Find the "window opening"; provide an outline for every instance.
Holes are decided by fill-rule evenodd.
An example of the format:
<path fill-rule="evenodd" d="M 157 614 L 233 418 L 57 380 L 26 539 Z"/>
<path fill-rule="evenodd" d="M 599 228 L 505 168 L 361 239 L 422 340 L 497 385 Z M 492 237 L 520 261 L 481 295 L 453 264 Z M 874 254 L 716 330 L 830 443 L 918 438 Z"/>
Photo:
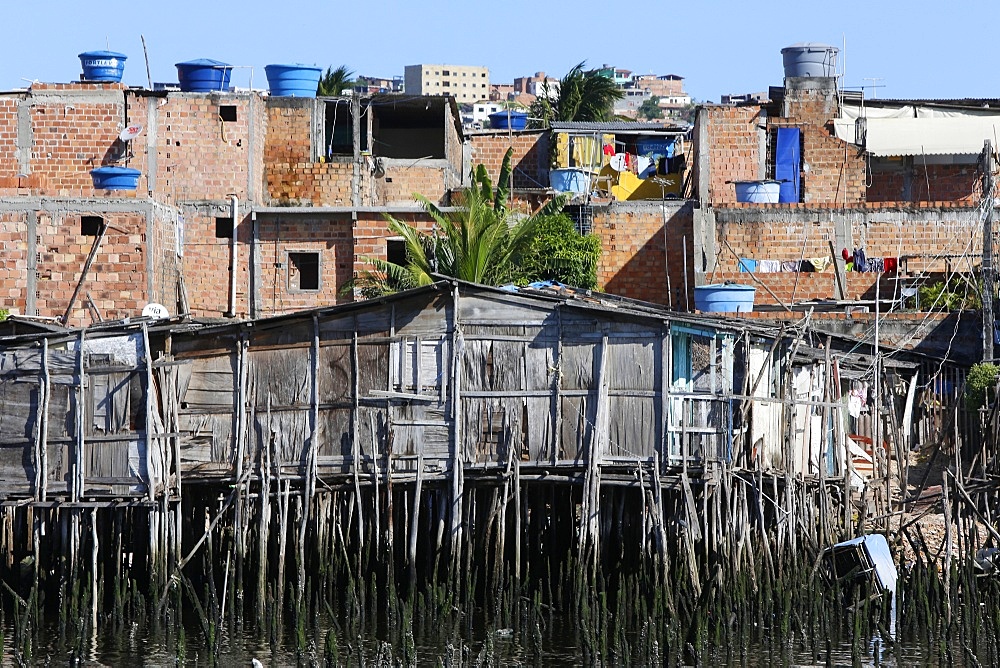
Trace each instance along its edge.
<path fill-rule="evenodd" d="M 223 239 L 231 239 L 233 236 L 233 221 L 232 217 L 215 217 L 215 238 Z"/>
<path fill-rule="evenodd" d="M 219 115 L 221 120 L 225 122 L 233 122 L 237 121 L 237 107 L 234 105 L 221 105 L 219 108 Z"/>
<path fill-rule="evenodd" d="M 81 216 L 81 229 L 80 234 L 84 236 L 99 236 L 105 220 L 100 216 Z"/>
<path fill-rule="evenodd" d="M 317 291 L 320 287 L 320 260 L 318 252 L 288 252 L 288 290 Z"/>

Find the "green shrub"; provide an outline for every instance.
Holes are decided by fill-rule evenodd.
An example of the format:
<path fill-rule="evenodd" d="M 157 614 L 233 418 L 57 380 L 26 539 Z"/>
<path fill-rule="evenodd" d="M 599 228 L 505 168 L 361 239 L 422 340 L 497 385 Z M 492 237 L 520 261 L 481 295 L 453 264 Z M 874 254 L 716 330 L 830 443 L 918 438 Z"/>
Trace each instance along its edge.
<path fill-rule="evenodd" d="M 996 399 L 996 390 L 1000 367 L 992 363 L 978 363 L 972 366 L 966 379 L 964 395 L 967 410 L 976 410 L 991 405 Z"/>

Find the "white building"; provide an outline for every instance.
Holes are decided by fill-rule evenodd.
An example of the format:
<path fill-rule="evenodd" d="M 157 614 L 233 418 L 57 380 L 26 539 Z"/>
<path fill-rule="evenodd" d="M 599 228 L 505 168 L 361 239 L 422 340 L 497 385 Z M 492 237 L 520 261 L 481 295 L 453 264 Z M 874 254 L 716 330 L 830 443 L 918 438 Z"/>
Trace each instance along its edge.
<path fill-rule="evenodd" d="M 471 104 L 489 97 L 490 84 L 489 79 L 489 71 L 488 67 L 432 64 L 407 65 L 404 70 L 405 92 L 410 95 L 449 95 L 454 97 L 457 102 Z"/>

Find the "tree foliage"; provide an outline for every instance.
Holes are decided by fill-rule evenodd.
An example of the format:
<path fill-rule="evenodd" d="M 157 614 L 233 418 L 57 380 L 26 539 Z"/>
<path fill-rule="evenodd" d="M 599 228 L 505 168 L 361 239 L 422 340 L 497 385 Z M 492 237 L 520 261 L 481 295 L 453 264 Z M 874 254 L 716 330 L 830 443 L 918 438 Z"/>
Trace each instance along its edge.
<path fill-rule="evenodd" d="M 495 184 L 482 164 L 473 171 L 472 186 L 463 191 L 463 204 L 454 211 L 446 213 L 421 194 L 415 196 L 434 221 L 432 234 L 423 233 L 411 224 L 386 215 L 389 230 L 403 239 L 406 250 L 406 264 L 402 265 L 375 258 L 367 258 L 368 267 L 345 290 L 357 289 L 364 298 L 371 298 L 433 283 L 437 274 L 486 285 L 525 284 L 540 280 L 552 280 L 587 288 L 596 287 L 596 267 L 600 252 L 599 240 L 593 236 L 583 237 L 576 232 L 572 222 L 561 210 L 567 201 L 565 194 L 553 199 L 532 216 L 516 216 L 508 208 L 512 152 L 511 148 L 505 155 L 499 176 Z"/>
<path fill-rule="evenodd" d="M 977 363 L 971 367 L 966 379 L 964 395 L 967 410 L 977 410 L 990 405 L 996 400 L 998 379 L 1000 375 L 1000 367 L 992 363 Z"/>
<path fill-rule="evenodd" d="M 532 105 L 530 115 L 534 119 L 533 124 L 546 127 L 554 121 L 567 122 L 571 121 L 592 122 L 603 122 L 612 120 L 614 116 L 613 112 L 614 102 L 622 98 L 623 94 L 614 81 L 595 70 L 584 71 L 585 62 L 581 62 L 573 68 L 560 80 L 558 94 L 553 96 L 548 95 L 549 89 L 547 83 L 544 87 L 545 93 L 537 98 Z"/>
<path fill-rule="evenodd" d="M 597 266 L 601 253 L 600 239 L 594 234 L 582 235 L 577 232 L 574 222 L 564 212 L 553 215 L 537 217 L 535 231 L 530 243 L 521 256 L 517 265 L 518 273 L 515 282 L 522 285 L 537 281 L 555 281 L 580 288 L 593 289 L 597 287 Z"/>
<path fill-rule="evenodd" d="M 664 117 L 663 111 L 659 105 L 659 97 L 654 96 L 643 101 L 638 110 L 637 111 L 637 116 L 651 120 L 656 119 L 660 119 Z"/>
<path fill-rule="evenodd" d="M 321 77 L 318 84 L 317 91 L 317 96 L 324 97 L 337 96 L 342 94 L 344 90 L 349 89 L 356 83 L 351 78 L 355 73 L 342 65 L 335 69 L 329 66 Z"/>

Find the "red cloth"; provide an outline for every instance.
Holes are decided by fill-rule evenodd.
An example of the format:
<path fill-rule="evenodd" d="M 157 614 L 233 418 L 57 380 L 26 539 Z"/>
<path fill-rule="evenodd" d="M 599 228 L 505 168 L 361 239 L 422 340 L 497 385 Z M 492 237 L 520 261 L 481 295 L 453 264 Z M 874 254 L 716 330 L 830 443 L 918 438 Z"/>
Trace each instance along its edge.
<path fill-rule="evenodd" d="M 848 250 L 845 247 L 842 251 L 842 256 L 845 261 L 849 261 L 853 258 L 852 257 Z"/>
<path fill-rule="evenodd" d="M 608 156 L 613 156 L 615 153 L 614 146 L 609 144 L 603 144 L 603 155 Z"/>
<path fill-rule="evenodd" d="M 894 257 L 884 257 L 884 272 L 896 272 L 898 267 L 898 258 Z"/>

